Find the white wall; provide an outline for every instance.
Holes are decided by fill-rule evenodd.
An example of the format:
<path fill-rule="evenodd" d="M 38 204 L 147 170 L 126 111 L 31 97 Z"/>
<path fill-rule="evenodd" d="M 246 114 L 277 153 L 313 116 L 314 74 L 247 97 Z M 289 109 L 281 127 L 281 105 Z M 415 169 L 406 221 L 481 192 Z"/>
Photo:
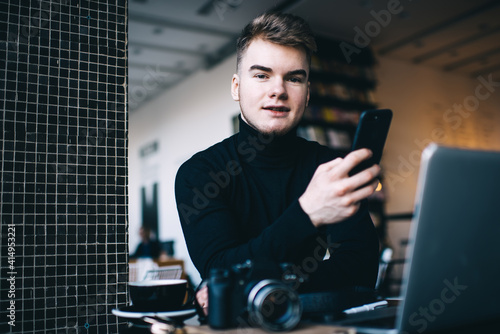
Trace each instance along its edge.
<path fill-rule="evenodd" d="M 175 256 L 185 260 L 187 271 L 195 282 L 199 282 L 199 275 L 189 259 L 177 213 L 174 195 L 174 182 L 176 173 L 181 164 L 195 153 L 233 134 L 232 117 L 239 112 L 239 105 L 231 99 L 230 90 L 231 79 L 235 70 L 236 58 L 232 57 L 210 71 L 201 71 L 183 81 L 179 85 L 130 114 L 129 121 L 129 193 L 130 251 L 133 252 L 140 241 L 137 234 L 141 221 L 140 189 L 144 182 L 148 182 L 154 177 L 159 183 L 159 240 L 175 239 Z M 144 162 L 139 156 L 140 148 L 154 141 L 159 141 L 157 171 L 144 171 Z M 151 172 L 157 175 L 143 175 Z"/>
<path fill-rule="evenodd" d="M 387 209 L 389 213 L 412 212 L 420 154 L 424 144 L 433 141 L 455 146 L 486 148 L 500 150 L 500 100 L 499 87 L 489 87 L 493 92 L 480 87 L 478 98 L 474 99 L 477 87 L 482 84 L 477 79 L 444 73 L 440 71 L 381 57 L 377 72 L 379 83 L 375 94 L 380 106 L 393 109 L 394 117 L 382 163 L 386 175 Z M 129 115 L 129 193 L 130 249 L 134 250 L 138 242 L 137 232 L 141 223 L 140 186 L 152 179 L 157 179 L 160 185 L 159 200 L 160 239 L 176 239 L 176 257 L 184 259 L 187 265 L 186 269 L 196 283 L 200 277 L 189 260 L 175 206 L 174 193 L 174 179 L 178 166 L 193 154 L 219 141 L 232 134 L 231 118 L 239 111 L 238 104 L 230 98 L 230 81 L 235 68 L 235 57 L 232 57 L 211 71 L 202 71 L 186 80 L 170 91 Z M 139 148 L 155 140 L 159 142 L 159 152 L 157 156 L 157 170 L 144 171 L 144 163 L 139 156 Z M 406 238 L 409 223 L 391 223 L 389 235 L 397 247 L 400 238 Z M 470 103 L 480 101 L 479 106 L 468 105 L 461 114 L 449 110 L 456 104 Z"/>

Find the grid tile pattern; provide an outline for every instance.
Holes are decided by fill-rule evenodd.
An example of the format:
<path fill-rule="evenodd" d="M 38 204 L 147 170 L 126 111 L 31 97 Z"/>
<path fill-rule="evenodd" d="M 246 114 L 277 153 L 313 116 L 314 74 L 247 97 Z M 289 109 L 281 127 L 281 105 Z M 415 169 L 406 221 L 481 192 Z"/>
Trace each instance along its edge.
<path fill-rule="evenodd" d="M 127 162 L 127 44 L 127 0 L 19 0 L 0 2 L 0 182 L 1 208 L 0 268 L 0 333 L 117 333 L 125 324 L 111 313 L 111 309 L 125 305 L 128 301 L 126 283 L 128 279 Z"/>

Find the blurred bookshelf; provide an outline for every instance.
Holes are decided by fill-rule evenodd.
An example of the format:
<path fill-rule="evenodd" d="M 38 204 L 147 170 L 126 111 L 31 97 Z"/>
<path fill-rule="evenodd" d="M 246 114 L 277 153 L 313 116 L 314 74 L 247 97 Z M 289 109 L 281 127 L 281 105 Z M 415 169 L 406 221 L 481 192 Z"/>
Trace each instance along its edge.
<path fill-rule="evenodd" d="M 309 105 L 297 130 L 298 135 L 309 140 L 313 140 L 336 149 L 343 153 L 347 153 L 351 146 L 357 124 L 362 111 L 376 108 L 373 95 L 377 83 L 375 78 L 374 67 L 376 63 L 372 50 L 368 48 L 358 49 L 353 44 L 351 50 L 357 51 L 346 56 L 341 46 L 345 41 L 336 40 L 319 37 L 317 38 L 318 52 L 312 56 L 310 79 L 311 84 Z"/>
<path fill-rule="evenodd" d="M 377 105 L 374 100 L 374 94 L 377 84 L 377 79 L 375 73 L 376 60 L 373 51 L 369 48 L 359 48 L 344 41 L 321 37 L 317 38 L 318 52 L 311 57 L 310 85 L 310 101 L 297 130 L 298 135 L 305 138 L 333 148 L 338 151 L 341 156 L 346 154 L 350 151 L 355 132 L 361 113 L 365 110 L 376 109 Z M 387 240 L 387 217 L 385 213 L 385 192 L 383 188 L 383 178 L 381 178 L 379 188 L 368 200 L 369 211 L 378 233 L 382 249 L 390 246 Z M 346 45 L 349 45 L 346 50 L 357 50 L 345 56 Z"/>

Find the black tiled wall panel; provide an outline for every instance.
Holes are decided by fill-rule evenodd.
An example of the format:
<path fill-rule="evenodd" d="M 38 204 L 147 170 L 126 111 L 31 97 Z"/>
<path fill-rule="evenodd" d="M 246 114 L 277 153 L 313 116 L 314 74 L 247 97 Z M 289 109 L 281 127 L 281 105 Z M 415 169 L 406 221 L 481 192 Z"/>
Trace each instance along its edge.
<path fill-rule="evenodd" d="M 127 186 L 127 53 L 126 49 L 127 19 L 127 0 L 1 0 L 0 5 L 0 171 L 1 221 L 0 256 L 0 333 L 117 333 L 125 324 L 111 313 L 111 309 L 127 304 L 128 255 Z"/>

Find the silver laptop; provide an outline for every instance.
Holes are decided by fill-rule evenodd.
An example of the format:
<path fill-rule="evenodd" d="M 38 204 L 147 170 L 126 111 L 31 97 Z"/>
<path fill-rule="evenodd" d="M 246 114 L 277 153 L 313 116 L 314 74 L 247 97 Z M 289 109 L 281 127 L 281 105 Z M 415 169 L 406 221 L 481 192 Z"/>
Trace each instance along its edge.
<path fill-rule="evenodd" d="M 356 327 L 358 333 L 422 333 L 465 330 L 469 333 L 478 333 L 480 328 L 494 328 L 496 332 L 500 332 L 500 152 L 492 152 L 451 148 L 431 144 L 423 151 L 415 203 L 415 212 L 412 224 L 407 255 L 408 262 L 404 270 L 401 294 L 402 301 L 396 309 L 393 328 L 378 328 L 373 318 L 364 324 L 349 323 L 348 319 L 343 325 Z M 387 316 L 389 310 L 385 310 Z"/>

